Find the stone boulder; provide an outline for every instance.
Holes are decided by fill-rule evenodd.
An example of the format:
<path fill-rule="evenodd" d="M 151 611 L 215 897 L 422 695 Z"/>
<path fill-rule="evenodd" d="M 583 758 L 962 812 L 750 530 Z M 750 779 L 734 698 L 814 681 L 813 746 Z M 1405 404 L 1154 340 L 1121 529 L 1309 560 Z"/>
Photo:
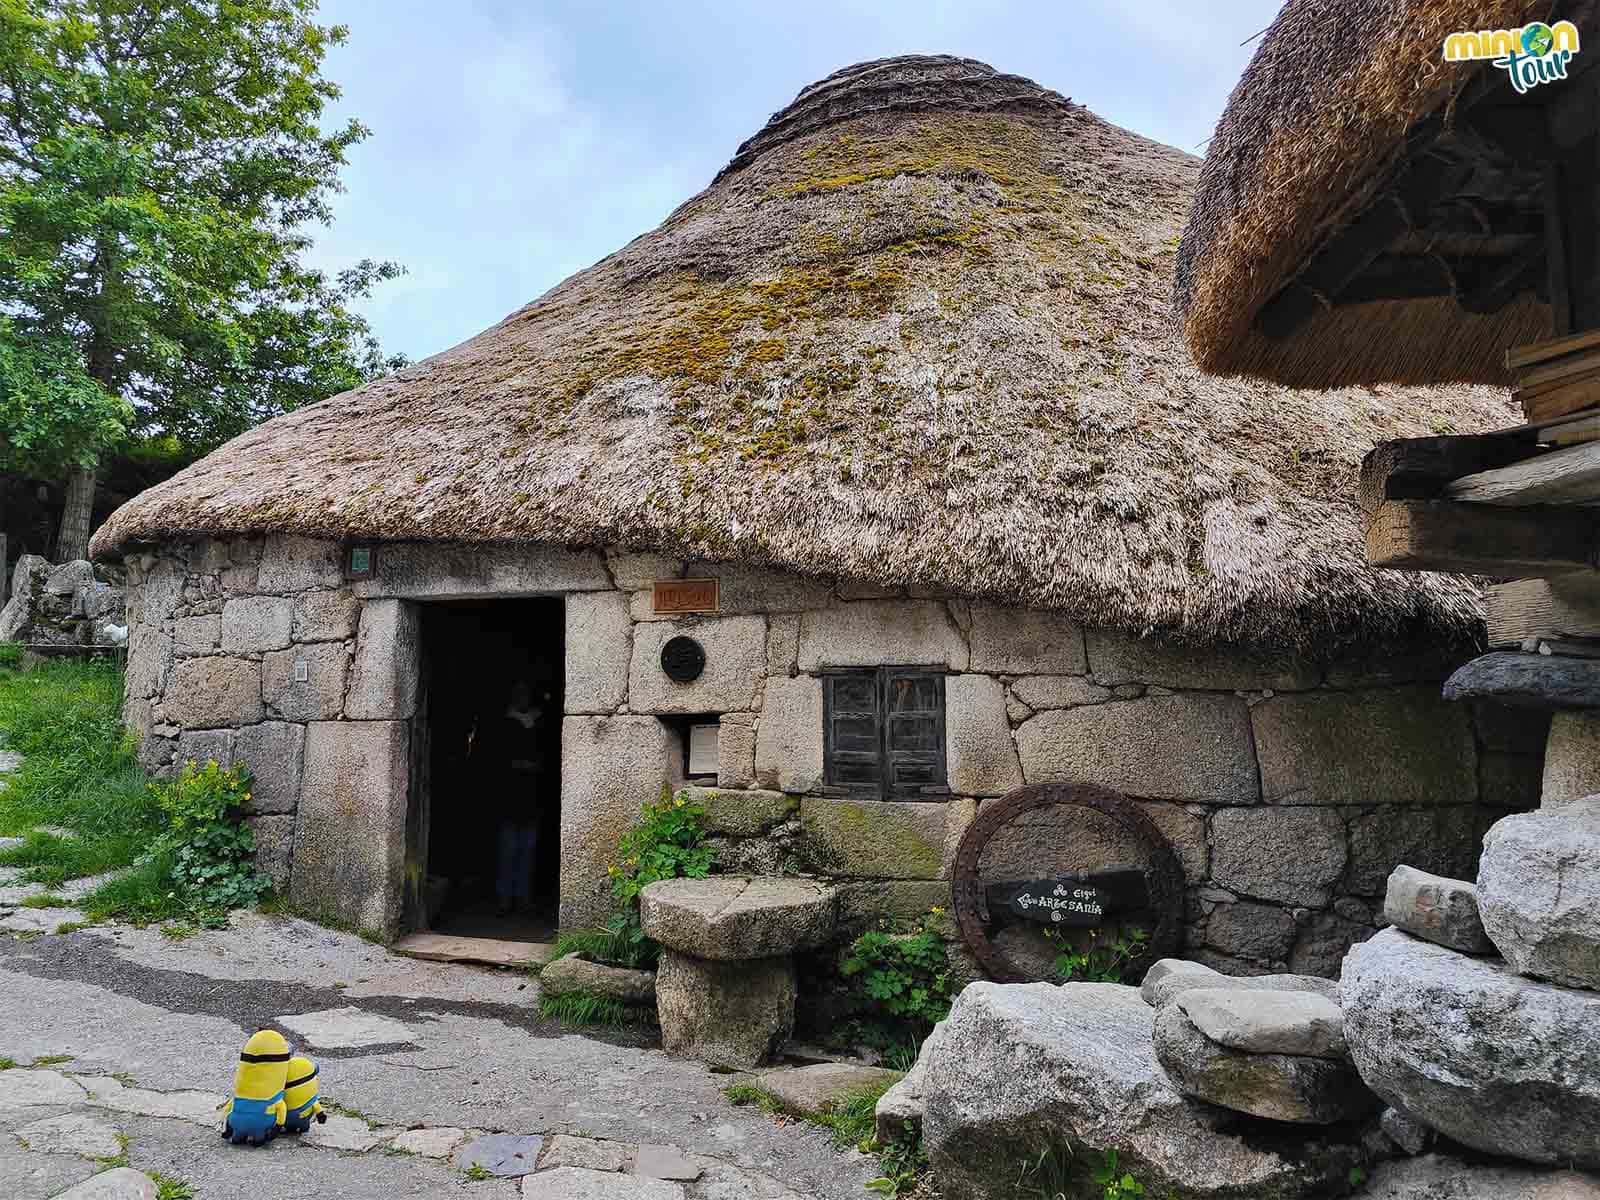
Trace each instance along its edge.
<path fill-rule="evenodd" d="M 663 1048 L 670 1054 L 730 1070 L 747 1069 L 767 1062 L 792 1033 L 797 985 L 793 961 L 785 956 L 732 962 L 701 959 L 668 951 L 661 956 L 656 983 L 657 1008 Z"/>
<path fill-rule="evenodd" d="M 1353 949 L 1345 961 L 1341 983 L 1345 1035 L 1354 1062 L 1366 1084 L 1387 1101 L 1467 1147 L 1541 1163 L 1600 1167 L 1600 1002 L 1600 993 L 1568 989 L 1524 979 L 1499 960 L 1468 957 L 1391 928 Z"/>
<path fill-rule="evenodd" d="M 1192 988 L 1231 988 L 1264 991 L 1306 992 L 1338 1002 L 1339 988 L 1336 981 L 1317 976 L 1293 974 L 1275 974 L 1255 976 L 1229 976 L 1203 964 L 1179 959 L 1162 959 L 1151 966 L 1140 988 L 1140 994 L 1151 1007 L 1160 1009 Z"/>
<path fill-rule="evenodd" d="M 40 646 L 107 646 L 120 644 L 126 637 L 124 589 L 97 578 L 93 565 L 82 559 L 55 566 L 38 555 L 22 555 L 14 572 L 10 599 L 0 613 L 0 641 L 17 641 Z"/>
<path fill-rule="evenodd" d="M 652 883 L 641 894 L 641 920 L 646 933 L 669 948 L 701 959 L 731 961 L 784 955 L 824 944 L 833 933 L 837 916 L 837 898 L 833 888 L 806 880 L 775 877 L 714 876 L 702 879 L 677 878 Z"/>
<path fill-rule="evenodd" d="M 539 978 L 540 990 L 553 996 L 576 992 L 609 997 L 629 1006 L 653 1007 L 656 1001 L 656 976 L 654 971 L 633 969 L 590 961 L 575 952 L 552 961 L 541 968 Z"/>
<path fill-rule="evenodd" d="M 1569 986 L 1600 989 L 1600 796 L 1592 796 L 1556 808 L 1516 814 L 1499 820 L 1485 835 L 1478 881 L 1479 904 L 1485 930 L 1506 961 L 1518 972 Z"/>
<path fill-rule="evenodd" d="M 1480 915 L 1477 889 L 1473 884 L 1432 874 L 1403 865 L 1396 868 L 1388 880 L 1384 908 L 1384 918 L 1392 925 L 1436 944 L 1471 954 L 1493 953 L 1495 948 L 1485 932 Z"/>
<path fill-rule="evenodd" d="M 1175 1003 L 1203 1035 L 1219 1045 L 1244 1052 L 1335 1058 L 1347 1058 L 1341 1009 L 1337 1003 L 1316 993 L 1225 988 L 1202 988 L 1185 991 Z"/>
<path fill-rule="evenodd" d="M 1120 1166 L 1142 1182 L 1149 1196 L 1173 1194 L 1186 1200 L 1230 1200 L 1246 1196 L 1293 1197 L 1336 1193 L 1365 1157 L 1360 1145 L 1301 1128 L 1263 1123 L 1181 1096 L 1160 1067 L 1152 1044 L 1156 1015 L 1133 987 L 1091 983 L 1002 985 L 979 982 L 963 991 L 940 1029 L 926 1065 L 924 1135 L 938 1186 L 946 1200 L 1013 1200 L 1020 1169 L 1052 1151 L 1089 1163 L 1115 1149 Z M 1102 1194 L 1085 1178 L 1070 1200 Z"/>
<path fill-rule="evenodd" d="M 875 1108 L 875 1131 L 877 1140 L 885 1144 L 898 1140 L 908 1139 L 914 1141 L 921 1137 L 925 1104 L 924 1095 L 927 1063 L 943 1025 L 941 1021 L 925 1041 L 911 1070 L 880 1098 Z"/>
<path fill-rule="evenodd" d="M 1184 1008 L 1196 996 L 1216 994 L 1197 990 L 1161 1010 L 1154 1027 L 1154 1049 L 1161 1065 L 1181 1093 L 1238 1112 L 1277 1121 L 1310 1125 L 1330 1125 L 1364 1116 L 1378 1109 L 1379 1103 L 1349 1063 L 1337 1058 L 1277 1053 L 1257 1053 L 1221 1045 L 1204 1034 Z"/>
<path fill-rule="evenodd" d="M 904 1078 L 902 1073 L 882 1068 L 843 1062 L 826 1062 L 802 1067 L 784 1067 L 761 1071 L 755 1078 L 755 1085 L 774 1099 L 787 1111 L 810 1116 L 819 1116 L 831 1111 L 838 1102 L 858 1093 L 896 1083 Z"/>
<path fill-rule="evenodd" d="M 1359 1200 L 1600 1200 L 1600 1177 L 1567 1170 L 1550 1171 L 1512 1165 L 1470 1163 L 1438 1153 L 1384 1164 L 1374 1169 L 1364 1189 L 1357 1194 Z"/>

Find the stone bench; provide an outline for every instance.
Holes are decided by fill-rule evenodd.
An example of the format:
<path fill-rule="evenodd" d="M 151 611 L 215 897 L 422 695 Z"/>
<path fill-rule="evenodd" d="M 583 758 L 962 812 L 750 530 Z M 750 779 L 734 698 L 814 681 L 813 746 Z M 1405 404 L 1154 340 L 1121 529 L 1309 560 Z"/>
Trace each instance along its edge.
<path fill-rule="evenodd" d="M 769 1060 L 793 1030 L 796 992 L 795 952 L 824 944 L 833 935 L 838 911 L 834 889 L 809 880 L 769 877 L 718 876 L 701 879 L 672 879 L 651 884 L 641 894 L 641 918 L 645 932 L 663 946 L 655 988 L 664 1049 L 673 1054 L 730 1069 L 751 1068 Z"/>

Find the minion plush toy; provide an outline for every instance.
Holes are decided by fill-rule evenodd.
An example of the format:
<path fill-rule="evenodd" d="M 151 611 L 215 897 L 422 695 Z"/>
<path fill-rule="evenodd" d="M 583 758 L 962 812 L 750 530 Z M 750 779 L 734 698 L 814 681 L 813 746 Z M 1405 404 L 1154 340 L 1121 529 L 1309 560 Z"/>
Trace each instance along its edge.
<path fill-rule="evenodd" d="M 324 1124 L 327 1118 L 320 1100 L 317 1067 L 310 1059 L 300 1056 L 290 1058 L 284 1096 L 287 1111 L 284 1126 L 285 1132 L 297 1134 L 307 1132 L 313 1119 Z"/>
<path fill-rule="evenodd" d="M 290 1050 L 283 1036 L 274 1030 L 261 1030 L 251 1036 L 239 1057 L 235 1078 L 233 1097 L 225 1109 L 222 1136 L 235 1144 L 264 1145 L 279 1132 L 286 1119 L 285 1088 L 289 1072 Z"/>

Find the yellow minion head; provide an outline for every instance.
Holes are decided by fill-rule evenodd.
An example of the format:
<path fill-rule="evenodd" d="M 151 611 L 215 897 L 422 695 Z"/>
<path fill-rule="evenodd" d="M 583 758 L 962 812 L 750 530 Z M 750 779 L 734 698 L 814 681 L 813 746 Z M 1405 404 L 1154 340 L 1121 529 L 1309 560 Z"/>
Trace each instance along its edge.
<path fill-rule="evenodd" d="M 318 1097 L 319 1090 L 318 1071 L 316 1065 L 306 1057 L 296 1056 L 289 1060 L 285 1093 L 285 1100 L 289 1111 L 292 1116 Z"/>
<path fill-rule="evenodd" d="M 281 1034 L 272 1030 L 261 1030 L 251 1036 L 241 1053 L 235 1079 L 234 1094 L 239 1099 L 269 1101 L 283 1092 L 288 1075 L 290 1056 L 289 1046 Z"/>

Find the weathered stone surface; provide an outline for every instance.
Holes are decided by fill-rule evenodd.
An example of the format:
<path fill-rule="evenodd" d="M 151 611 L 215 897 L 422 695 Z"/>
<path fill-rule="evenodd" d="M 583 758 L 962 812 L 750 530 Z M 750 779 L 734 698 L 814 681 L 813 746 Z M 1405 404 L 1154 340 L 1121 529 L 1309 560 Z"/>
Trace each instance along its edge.
<path fill-rule="evenodd" d="M 291 886 L 295 827 L 297 822 L 292 814 L 262 816 L 247 816 L 244 821 L 254 835 L 256 846 L 255 860 L 257 868 L 271 880 L 273 887 L 280 895 L 287 894 Z"/>
<path fill-rule="evenodd" d="M 536 1168 L 543 1142 L 541 1137 L 500 1133 L 481 1136 L 461 1146 L 455 1157 L 455 1165 L 465 1172 L 477 1167 L 490 1174 L 501 1177 L 518 1177 L 532 1174 Z"/>
<path fill-rule="evenodd" d="M 797 669 L 800 626 L 799 614 L 782 614 L 769 617 L 767 641 L 767 673 L 772 676 L 793 675 Z"/>
<path fill-rule="evenodd" d="M 298 803 L 304 761 L 305 725 L 280 722 L 266 722 L 237 730 L 232 748 L 233 761 L 247 765 L 254 776 L 250 800 L 244 806 L 246 812 L 254 814 L 277 814 L 293 812 Z"/>
<path fill-rule="evenodd" d="M 220 647 L 222 617 L 219 613 L 180 618 L 173 622 L 173 643 L 178 654 L 199 654 L 212 653 Z"/>
<path fill-rule="evenodd" d="M 375 577 L 352 585 L 354 593 L 362 598 L 383 597 L 442 600 L 498 598 L 609 590 L 612 585 L 601 554 L 543 545 L 490 546 L 443 543 L 386 543 L 377 556 Z M 278 590 L 263 583 L 262 590 Z"/>
<path fill-rule="evenodd" d="M 1174 1001 L 1191 988 L 1234 988 L 1277 991 L 1306 991 L 1335 1001 L 1339 1000 L 1339 986 L 1336 981 L 1314 976 L 1294 974 L 1273 974 L 1253 976 L 1229 976 L 1197 962 L 1175 959 L 1159 960 L 1151 967 L 1141 988 L 1141 996 L 1151 1007 L 1160 1008 Z"/>
<path fill-rule="evenodd" d="M 812 675 L 791 678 L 771 678 L 766 683 L 762 712 L 758 721 L 755 761 L 756 780 L 763 787 L 793 793 L 809 792 L 823 782 L 823 747 L 822 682 Z"/>
<path fill-rule="evenodd" d="M 672 713 L 698 713 L 751 710 L 754 706 L 757 687 L 764 676 L 766 664 L 766 626 L 760 616 L 733 616 L 645 623 L 635 627 L 629 676 L 629 708 L 635 712 Z M 667 640 L 684 635 L 700 643 L 705 653 L 705 666 L 699 678 L 686 683 L 674 682 L 661 667 L 661 652 Z"/>
<path fill-rule="evenodd" d="M 920 920 L 935 906 L 948 910 L 951 905 L 951 886 L 947 880 L 861 880 L 840 882 L 837 886 L 839 901 L 839 924 L 841 931 L 859 931 L 885 920 L 892 925 L 910 924 Z"/>
<path fill-rule="evenodd" d="M 160 708 L 162 717 L 168 723 L 191 730 L 258 723 L 264 716 L 261 666 L 255 662 L 222 656 L 182 659 L 174 665 Z"/>
<path fill-rule="evenodd" d="M 116 1167 L 100 1173 L 59 1194 L 56 1200 L 158 1200 L 159 1191 L 156 1184 L 150 1177 L 130 1167 Z"/>
<path fill-rule="evenodd" d="M 1407 1154 L 1413 1156 L 1423 1154 L 1438 1140 L 1438 1132 L 1398 1109 L 1391 1106 L 1384 1109 L 1380 1117 L 1380 1127 L 1383 1133 L 1397 1146 Z"/>
<path fill-rule="evenodd" d="M 1098 1159 L 1115 1149 L 1121 1169 L 1134 1175 L 1152 1196 L 1174 1193 L 1195 1200 L 1247 1196 L 1305 1196 L 1344 1187 L 1350 1167 L 1362 1159 L 1360 1150 L 1304 1131 L 1261 1127 L 1244 1132 L 1224 1110 L 1190 1101 L 1179 1094 L 1157 1062 L 1152 1042 L 1156 1016 L 1134 989 L 1111 984 L 1003 985 L 976 982 L 962 993 L 941 1028 L 926 1070 L 924 1136 L 943 1195 L 953 1200 L 1013 1200 L 1018 1163 L 1038 1158 L 1041 1131 Z"/>
<path fill-rule="evenodd" d="M 1341 982 L 1346 1037 L 1354 1061 L 1367 1085 L 1388 1101 L 1464 1145 L 1533 1162 L 1600 1167 L 1600 1077 L 1592 1067 L 1600 1058 L 1600 993 L 1528 981 L 1497 960 L 1469 957 L 1389 928 L 1352 950 L 1345 960 Z"/>
<path fill-rule="evenodd" d="M 43 590 L 51 595 L 61 597 L 70 597 L 80 589 L 91 585 L 94 581 L 93 567 L 89 561 L 81 559 L 66 562 L 51 568 L 45 578 Z"/>
<path fill-rule="evenodd" d="M 1347 855 L 1344 823 L 1336 812 L 1317 808 L 1254 808 L 1223 810 L 1212 819 L 1212 876 L 1217 884 L 1251 897 L 1322 908 L 1330 901 L 1332 885 L 1345 870 Z"/>
<path fill-rule="evenodd" d="M 1299 1124 L 1326 1125 L 1354 1119 L 1376 1110 L 1379 1103 L 1350 1064 L 1337 1059 L 1276 1053 L 1254 1053 L 1223 1046 L 1204 1035 L 1184 1010 L 1192 991 L 1180 1001 L 1163 1009 L 1155 1021 L 1153 1043 L 1158 1061 L 1181 1093 L 1232 1110 L 1272 1120 Z"/>
<path fill-rule="evenodd" d="M 339 543 L 288 535 L 275 535 L 265 539 L 257 575 L 257 588 L 264 593 L 291 593 L 316 588 L 338 588 L 343 582 L 341 548 Z"/>
<path fill-rule="evenodd" d="M 798 613 L 807 610 L 826 608 L 832 603 L 832 581 L 811 578 L 788 572 L 769 570 L 740 563 L 689 562 L 684 571 L 684 578 L 717 578 L 719 582 L 719 608 L 722 613 L 731 615 L 776 612 Z"/>
<path fill-rule="evenodd" d="M 151 698 L 162 694 L 174 662 L 174 640 L 152 625 L 136 626 L 130 633 L 128 663 L 124 681 L 125 694 L 130 698 Z M 256 703 L 259 707 L 259 684 Z"/>
<path fill-rule="evenodd" d="M 145 1116 L 182 1120 L 207 1128 L 220 1125 L 220 1114 L 224 1099 L 221 1095 L 196 1090 L 162 1091 L 130 1086 L 113 1077 L 79 1077 L 78 1081 L 89 1090 L 88 1104 L 94 1107 Z"/>
<path fill-rule="evenodd" d="M 775 1099 L 787 1110 L 806 1115 L 821 1115 L 827 1113 L 840 1101 L 856 1093 L 900 1081 L 903 1073 L 885 1069 L 848 1063 L 829 1062 L 801 1067 L 783 1067 L 760 1072 L 756 1077 L 756 1085 Z"/>
<path fill-rule="evenodd" d="M 1563 708 L 1593 708 L 1600 705 L 1600 661 L 1590 658 L 1507 651 L 1495 651 L 1479 657 L 1459 668 L 1445 683 L 1442 693 L 1447 700 L 1489 699 L 1507 705 L 1522 705 L 1545 710 Z"/>
<path fill-rule="evenodd" d="M 563 928 L 585 928 L 603 924 L 613 905 L 607 868 L 616 862 L 618 840 L 637 820 L 641 805 L 659 800 L 661 789 L 681 767 L 682 744 L 662 722 L 650 716 L 578 717 L 564 719 L 562 739 L 561 873 L 560 923 Z"/>
<path fill-rule="evenodd" d="M 1219 690 L 1298 690 L 1315 687 L 1323 676 L 1319 665 L 1302 659 L 1270 659 L 1238 649 L 1219 649 L 1183 646 L 1159 637 L 1142 637 L 1113 630 L 1091 628 L 1085 631 L 1089 671 L 1096 682 L 1108 686 L 1129 683 L 1145 683 L 1177 688 Z"/>
<path fill-rule="evenodd" d="M 1044 712 L 1026 721 L 1016 733 L 1023 775 L 1028 783 L 1071 780 L 1095 783 L 1151 799 L 1200 800 L 1229 804 L 1250 803 L 1257 799 L 1256 765 L 1251 751 L 1248 710 L 1239 697 L 1187 694 Z"/>
<path fill-rule="evenodd" d="M 1556 712 L 1552 717 L 1544 761 L 1541 798 L 1541 807 L 1553 808 L 1600 792 L 1600 712 L 1586 711 Z"/>
<path fill-rule="evenodd" d="M 955 671 L 967 670 L 969 654 L 966 640 L 945 604 L 938 601 L 863 601 L 802 614 L 797 668 L 805 673 L 827 666 L 877 666 L 887 663 L 901 663 L 944 666 Z"/>
<path fill-rule="evenodd" d="M 721 962 L 689 957 L 670 949 L 662 950 L 657 979 L 657 1007 L 664 1049 L 670 1054 L 729 1069 L 746 1069 L 764 1064 L 792 1033 L 796 990 L 795 966 L 790 956 Z"/>
<path fill-rule="evenodd" d="M 802 839 L 800 853 L 819 873 L 849 877 L 916 879 L 935 879 L 943 875 L 946 803 L 864 801 L 806 796 L 801 801 Z"/>
<path fill-rule="evenodd" d="M 1203 813 L 1177 803 L 1145 801 L 1138 805 L 1152 820 L 1178 853 L 1183 865 L 1185 876 L 1190 885 L 1197 885 L 1210 877 L 1210 850 L 1207 834 L 1206 819 Z"/>
<path fill-rule="evenodd" d="M 380 598 L 363 605 L 354 659 L 350 672 L 344 712 L 352 720 L 406 720 L 415 714 L 421 659 L 420 608 L 414 603 Z"/>
<path fill-rule="evenodd" d="M 924 1094 L 927 1062 L 939 1031 L 938 1026 L 924 1042 L 914 1066 L 902 1079 L 883 1094 L 875 1107 L 875 1133 L 878 1141 L 886 1145 L 899 1141 L 915 1141 L 921 1137 L 925 1107 Z"/>
<path fill-rule="evenodd" d="M 286 720 L 304 722 L 333 720 L 341 714 L 348 673 L 349 657 L 342 643 L 318 643 L 270 653 L 264 656 L 261 666 L 261 693 L 267 707 L 273 714 Z M 295 680 L 297 662 L 305 662 L 305 681 Z"/>
<path fill-rule="evenodd" d="M 633 625 L 629 617 L 626 596 L 614 591 L 570 595 L 566 599 L 564 708 L 568 714 L 611 713 L 627 702 Z"/>
<path fill-rule="evenodd" d="M 1289 957 L 1289 970 L 1295 973 L 1336 978 L 1349 948 L 1371 936 L 1376 930 L 1372 924 L 1349 920 L 1332 910 L 1313 914 L 1303 924 Z"/>
<path fill-rule="evenodd" d="M 328 1149 L 360 1153 L 370 1150 L 390 1140 L 396 1132 L 391 1129 L 374 1129 L 365 1120 L 337 1114 L 329 1114 L 326 1122 L 313 1123 L 309 1131 L 301 1135 L 304 1144 Z"/>
<path fill-rule="evenodd" d="M 676 1182 L 587 1169 L 573 1166 L 559 1166 L 525 1178 L 522 1184 L 521 1200 L 685 1200 L 684 1188 Z"/>
<path fill-rule="evenodd" d="M 1010 686 L 1013 696 L 1029 708 L 1037 711 L 1066 708 L 1080 705 L 1102 703 L 1112 697 L 1112 691 L 1082 676 L 1058 675 L 1032 675 L 1014 680 Z"/>
<path fill-rule="evenodd" d="M 685 563 L 681 560 L 650 552 L 625 552 L 607 551 L 607 564 L 616 587 L 626 591 L 651 588 L 656 580 L 668 580 L 683 577 Z"/>
<path fill-rule="evenodd" d="M 1054 612 L 973 605 L 971 634 L 973 671 L 1006 674 L 1029 672 L 1080 676 L 1087 668 L 1084 649 L 1084 632 L 1079 625 Z"/>
<path fill-rule="evenodd" d="M 1221 987 L 1189 989 L 1175 1001 L 1201 1034 L 1222 1046 L 1249 1053 L 1341 1058 L 1347 1054 L 1342 1028 L 1342 1014 L 1339 1004 L 1317 993 Z"/>
<path fill-rule="evenodd" d="M 1478 878 L 1478 899 L 1484 931 L 1511 967 L 1521 973 L 1573 987 L 1600 989 L 1600 795 L 1551 809 L 1512 815 L 1497 822 L 1485 837 Z"/>
<path fill-rule="evenodd" d="M 655 1001 L 655 973 L 647 970 L 636 970 L 593 962 L 573 953 L 551 961 L 541 969 L 539 978 L 541 991 L 553 995 L 580 992 L 611 997 L 625 1004 L 639 1006 L 653 1006 Z"/>
<path fill-rule="evenodd" d="M 1297 927 L 1292 912 L 1284 908 L 1248 901 L 1218 904 L 1206 920 L 1204 936 L 1205 945 L 1236 958 L 1272 963 L 1286 960 L 1296 937 Z"/>
<path fill-rule="evenodd" d="M 221 647 L 228 654 L 257 654 L 286 648 L 290 645 L 292 624 L 292 601 L 288 598 L 272 596 L 235 597 L 226 602 L 221 613 Z"/>
<path fill-rule="evenodd" d="M 433 1127 L 409 1130 L 397 1136 L 391 1144 L 396 1151 L 428 1158 L 449 1158 L 468 1134 L 466 1130 L 454 1127 Z"/>
<path fill-rule="evenodd" d="M 348 590 L 338 590 L 306 592 L 294 597 L 292 613 L 292 638 L 298 644 L 327 641 L 343 641 L 356 635 L 363 603 Z"/>
<path fill-rule="evenodd" d="M 75 1184 L 84 1182 L 99 1170 L 97 1165 L 76 1157 L 35 1153 L 24 1149 L 12 1139 L 0 1138 L 0 1179 L 10 1183 L 15 1200 L 49 1200 L 62 1194 Z"/>
<path fill-rule="evenodd" d="M 373 930 L 388 931 L 398 914 L 404 863 L 404 835 L 409 786 L 409 724 L 405 722 L 318 722 L 308 726 L 302 792 L 298 809 L 291 893 L 294 902 L 313 911 L 331 910 L 343 919 Z"/>
<path fill-rule="evenodd" d="M 1476 887 L 1472 883 L 1438 876 L 1403 865 L 1396 868 L 1388 882 L 1383 913 L 1385 921 L 1405 931 L 1440 945 L 1473 954 L 1493 953 L 1494 946 L 1485 933 L 1479 911 Z"/>
<path fill-rule="evenodd" d="M 722 789 L 747 789 L 755 787 L 756 715 L 751 713 L 725 713 L 720 717 L 718 743 L 718 787 Z"/>
<path fill-rule="evenodd" d="M 807 880 L 788 878 L 714 876 L 703 879 L 676 878 L 650 884 L 641 895 L 641 919 L 646 933 L 664 945 L 697 958 L 724 961 L 778 956 L 824 944 L 832 934 L 837 920 L 837 897 L 832 887 Z"/>
<path fill-rule="evenodd" d="M 637 1148 L 633 1170 L 634 1175 L 652 1179 L 694 1181 L 703 1173 L 703 1168 L 676 1147 L 657 1144 L 640 1144 Z"/>
<path fill-rule="evenodd" d="M 771 790 L 730 790 L 720 787 L 716 788 L 685 788 L 680 792 L 689 802 L 701 804 L 707 810 L 703 822 L 707 833 L 748 837 L 763 835 L 799 813 L 800 798 Z"/>
<path fill-rule="evenodd" d="M 1379 691 L 1305 693 L 1275 696 L 1250 708 L 1264 800 L 1287 805 L 1362 804 L 1471 804 L 1477 799 L 1476 748 L 1467 709 L 1441 701 L 1431 686 L 1410 686 Z"/>
<path fill-rule="evenodd" d="M 1023 778 L 1006 713 L 1005 689 L 1000 680 L 986 675 L 971 674 L 950 676 L 945 679 L 947 778 L 952 792 L 969 796 L 1001 796 L 1023 785 Z"/>
<path fill-rule="evenodd" d="M 1517 1166 L 1467 1162 L 1440 1154 L 1431 1154 L 1423 1157 L 1389 1162 L 1375 1167 L 1360 1194 L 1360 1200 L 1600 1200 L 1600 1178 L 1586 1173 L 1544 1170 Z"/>
<path fill-rule="evenodd" d="M 626 1170 L 636 1148 L 627 1143 L 564 1135 L 556 1135 L 547 1139 L 540 1161 L 540 1169 L 547 1170 L 562 1166 L 577 1167 L 589 1170 L 618 1172 Z"/>
<path fill-rule="evenodd" d="M 175 760 L 180 764 L 194 763 L 202 767 L 213 760 L 221 767 L 227 769 L 233 763 L 236 734 L 233 729 L 214 729 L 210 730 L 186 730 L 179 734 Z"/>
<path fill-rule="evenodd" d="M 411 1029 L 397 1021 L 367 1012 L 354 1006 L 277 1016 L 277 1022 L 306 1040 L 313 1047 L 326 1050 L 359 1048 L 412 1042 L 414 1036 Z"/>
<path fill-rule="evenodd" d="M 43 1153 L 74 1154 L 88 1158 L 114 1158 L 122 1153 L 123 1147 L 116 1127 L 95 1117 L 83 1114 L 69 1113 L 32 1122 L 15 1130 L 15 1136 L 29 1149 Z"/>
<path fill-rule="evenodd" d="M 1474 873 L 1480 844 L 1480 810 L 1461 806 L 1430 808 L 1406 808 L 1382 806 L 1349 822 L 1350 858 L 1345 884 L 1348 891 L 1362 896 L 1379 897 L 1384 894 L 1390 874 L 1402 864 L 1447 877 L 1466 877 Z"/>

